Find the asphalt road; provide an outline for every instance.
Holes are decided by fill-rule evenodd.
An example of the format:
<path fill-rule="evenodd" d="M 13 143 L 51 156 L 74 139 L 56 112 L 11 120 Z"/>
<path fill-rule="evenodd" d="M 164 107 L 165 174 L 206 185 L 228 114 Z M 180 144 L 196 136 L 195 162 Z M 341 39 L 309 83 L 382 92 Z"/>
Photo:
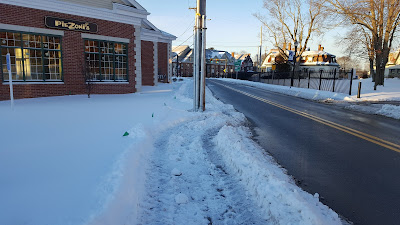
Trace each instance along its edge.
<path fill-rule="evenodd" d="M 260 145 L 274 157 L 280 165 L 287 169 L 289 175 L 293 176 L 300 187 L 312 194 L 319 193 L 322 202 L 355 224 L 375 225 L 380 224 L 400 224 L 400 121 L 375 115 L 369 115 L 347 110 L 334 105 L 325 104 L 276 93 L 244 85 L 234 84 L 217 80 L 207 80 L 207 85 L 216 97 L 225 103 L 232 105 L 246 116 L 252 124 L 256 133 L 256 138 Z"/>

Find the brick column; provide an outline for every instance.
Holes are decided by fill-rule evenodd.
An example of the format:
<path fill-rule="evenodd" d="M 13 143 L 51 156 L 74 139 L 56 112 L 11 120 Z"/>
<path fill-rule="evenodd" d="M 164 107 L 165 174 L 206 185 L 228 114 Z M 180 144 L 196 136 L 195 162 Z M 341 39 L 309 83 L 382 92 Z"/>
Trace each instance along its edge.
<path fill-rule="evenodd" d="M 169 42 L 168 45 L 167 49 L 168 53 L 168 70 L 167 74 L 168 78 L 166 79 L 168 79 L 168 83 L 172 82 L 171 81 L 172 73 L 172 42 Z"/>
<path fill-rule="evenodd" d="M 134 45 L 135 45 L 134 50 L 135 48 L 135 56 L 134 56 L 136 61 L 135 64 L 135 73 L 136 77 L 135 78 L 136 84 L 135 89 L 136 87 L 137 92 L 140 92 L 141 91 L 142 83 L 142 78 L 141 53 L 142 55 L 141 48 L 141 30 L 140 26 L 134 26 L 135 30 L 134 34 L 135 38 Z"/>
<path fill-rule="evenodd" d="M 154 52 L 153 56 L 154 64 L 154 85 L 157 85 L 158 83 L 158 42 L 153 42 L 153 48 Z"/>

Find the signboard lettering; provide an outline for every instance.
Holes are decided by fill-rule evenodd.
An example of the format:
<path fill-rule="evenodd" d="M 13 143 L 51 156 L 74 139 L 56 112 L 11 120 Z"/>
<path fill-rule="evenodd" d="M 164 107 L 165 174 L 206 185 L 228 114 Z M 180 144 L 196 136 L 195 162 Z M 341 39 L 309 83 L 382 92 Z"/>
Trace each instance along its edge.
<path fill-rule="evenodd" d="M 76 31 L 88 32 L 93 33 L 97 33 L 98 29 L 97 24 L 93 23 L 76 21 L 72 20 L 56 18 L 52 17 L 45 17 L 45 23 L 46 27 L 60 29 Z"/>

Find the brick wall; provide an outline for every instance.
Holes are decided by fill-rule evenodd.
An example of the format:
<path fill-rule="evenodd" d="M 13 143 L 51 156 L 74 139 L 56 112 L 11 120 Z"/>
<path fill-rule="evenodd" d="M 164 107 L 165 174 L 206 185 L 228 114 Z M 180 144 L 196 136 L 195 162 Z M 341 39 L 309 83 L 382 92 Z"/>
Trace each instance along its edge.
<path fill-rule="evenodd" d="M 158 45 L 158 74 L 161 75 L 168 75 L 168 43 L 163 43 L 159 42 Z M 164 79 L 163 81 L 167 83 L 168 81 L 168 79 Z"/>
<path fill-rule="evenodd" d="M 0 23 L 23 26 L 41 28 L 46 28 L 44 22 L 44 17 L 48 16 L 89 22 L 98 24 L 98 35 L 131 39 L 128 48 L 128 57 L 129 61 L 128 66 L 129 70 L 128 74 L 130 82 L 114 84 L 109 84 L 95 83 L 93 87 L 92 93 L 97 94 L 113 94 L 132 93 L 136 91 L 135 86 L 135 72 L 134 32 L 135 30 L 133 25 L 126 24 L 102 20 L 60 13 L 53 12 L 22 7 L 5 4 L 0 4 Z M 64 36 L 62 39 L 62 46 L 64 77 L 64 84 L 47 84 L 43 83 L 37 84 L 18 84 L 14 85 L 14 98 L 27 98 L 53 96 L 76 94 L 86 94 L 86 89 L 83 74 L 83 62 L 84 58 L 83 45 L 83 41 L 81 37 L 81 32 L 64 30 Z M 9 88 L 8 83 L 3 83 L 0 75 L 0 100 L 9 100 Z"/>
<path fill-rule="evenodd" d="M 155 85 L 154 82 L 154 46 L 153 42 L 149 41 L 141 41 L 141 49 L 142 55 L 141 53 L 142 77 L 142 85 L 147 85 L 151 86 Z"/>

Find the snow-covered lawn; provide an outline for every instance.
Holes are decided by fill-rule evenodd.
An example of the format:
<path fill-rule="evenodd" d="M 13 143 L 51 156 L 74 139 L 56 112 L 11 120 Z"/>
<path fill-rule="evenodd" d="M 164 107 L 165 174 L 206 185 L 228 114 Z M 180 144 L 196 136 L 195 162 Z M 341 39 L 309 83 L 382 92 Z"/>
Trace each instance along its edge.
<path fill-rule="evenodd" d="M 400 79 L 396 78 L 390 79 L 385 79 L 385 86 L 378 86 L 376 91 L 373 90 L 373 84 L 370 78 L 369 79 L 353 80 L 352 95 L 337 93 L 326 91 L 322 91 L 311 89 L 275 85 L 249 81 L 230 79 L 220 79 L 228 82 L 237 83 L 265 89 L 276 92 L 312 100 L 323 101 L 328 101 L 332 103 L 336 103 L 341 104 L 350 109 L 360 111 L 371 114 L 377 114 L 398 119 L 400 119 L 400 105 L 394 105 L 389 103 L 394 102 L 400 103 Z M 361 94 L 361 98 L 357 98 L 357 93 L 359 82 L 362 82 Z M 382 104 L 386 102 L 389 104 Z"/>
<path fill-rule="evenodd" d="M 312 195 L 298 188 L 290 177 L 251 138 L 251 132 L 246 126 L 246 119 L 242 114 L 235 111 L 232 106 L 223 104 L 211 96 L 211 92 L 207 90 L 207 112 L 190 112 L 192 105 L 192 83 L 190 79 L 170 84 L 161 84 L 156 87 L 147 87 L 140 93 L 124 95 L 93 95 L 90 100 L 85 96 L 69 96 L 16 100 L 14 112 L 10 110 L 9 101 L 0 101 L 0 224 L 50 225 L 99 224 L 207 224 L 211 221 L 215 224 L 341 224 L 337 214 L 319 202 L 318 194 Z M 127 130 L 130 136 L 122 137 Z"/>

